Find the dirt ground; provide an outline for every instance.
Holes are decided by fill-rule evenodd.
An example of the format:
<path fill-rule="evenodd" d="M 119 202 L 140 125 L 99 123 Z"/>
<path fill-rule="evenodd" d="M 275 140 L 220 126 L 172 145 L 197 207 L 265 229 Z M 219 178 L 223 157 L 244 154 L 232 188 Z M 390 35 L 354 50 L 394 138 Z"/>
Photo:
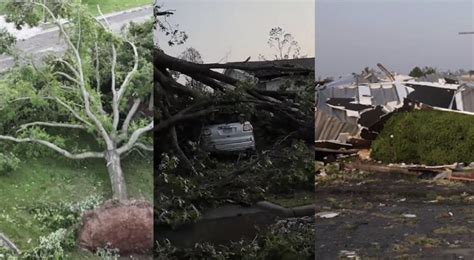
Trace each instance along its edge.
<path fill-rule="evenodd" d="M 316 213 L 323 212 L 331 212 L 340 213 L 336 217 L 330 218 L 316 217 L 316 259 L 455 259 L 474 259 L 474 183 L 444 180 L 435 182 L 430 179 L 422 179 L 418 177 L 394 174 L 333 171 L 326 176 L 316 178 Z"/>

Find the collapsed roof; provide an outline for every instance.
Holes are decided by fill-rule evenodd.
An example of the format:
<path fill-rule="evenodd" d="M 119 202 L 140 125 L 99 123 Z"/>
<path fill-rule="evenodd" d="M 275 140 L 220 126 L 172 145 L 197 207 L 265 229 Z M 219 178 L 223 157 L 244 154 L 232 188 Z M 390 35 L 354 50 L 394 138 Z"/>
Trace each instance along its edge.
<path fill-rule="evenodd" d="M 383 123 L 387 120 L 390 115 L 404 109 L 407 104 L 431 107 L 435 109 L 470 114 L 474 115 L 474 86 L 467 83 L 459 84 L 457 80 L 452 80 L 438 76 L 438 82 L 420 81 L 408 76 L 398 75 L 391 79 L 383 79 L 376 82 L 361 82 L 359 75 L 351 75 L 317 87 L 316 95 L 315 136 L 316 142 L 329 141 L 340 143 L 345 143 L 349 137 L 354 137 L 373 140 L 383 127 Z"/>
<path fill-rule="evenodd" d="M 227 63 L 227 65 L 231 65 L 234 66 L 240 70 L 248 73 L 259 79 L 260 81 L 267 80 L 280 77 L 292 75 L 307 75 L 314 72 L 315 64 L 315 58 L 299 58 L 295 59 L 289 59 L 269 61 L 258 61 L 236 62 Z M 226 70 L 224 74 L 228 74 L 234 69 L 229 69 L 231 70 Z M 284 70 L 290 68 L 293 70 Z"/>

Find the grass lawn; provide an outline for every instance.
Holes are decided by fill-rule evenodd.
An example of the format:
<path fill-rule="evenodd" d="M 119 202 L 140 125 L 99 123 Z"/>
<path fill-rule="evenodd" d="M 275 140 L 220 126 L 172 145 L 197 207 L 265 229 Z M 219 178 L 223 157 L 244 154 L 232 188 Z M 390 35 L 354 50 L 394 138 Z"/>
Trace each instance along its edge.
<path fill-rule="evenodd" d="M 120 11 L 142 6 L 151 5 L 153 2 L 150 0 L 82 0 L 82 3 L 88 6 L 88 8 L 94 15 L 98 15 L 97 4 L 99 4 L 101 9 L 104 14 Z M 4 8 L 7 2 L 0 2 L 0 15 L 4 13 Z"/>
<path fill-rule="evenodd" d="M 124 10 L 147 5 L 151 5 L 153 2 L 150 0 L 82 0 L 82 3 L 87 5 L 89 10 L 93 13 L 93 14 L 98 15 L 97 6 L 98 3 L 102 11 L 105 14 Z"/>
<path fill-rule="evenodd" d="M 111 189 L 105 164 L 102 160 L 90 159 L 79 163 L 64 159 L 42 159 L 24 161 L 20 169 L 7 175 L 0 175 L 0 231 L 8 237 L 22 250 L 28 249 L 35 246 L 39 243 L 39 237 L 47 235 L 55 230 L 42 230 L 39 223 L 34 219 L 32 214 L 28 212 L 28 209 L 40 203 L 79 202 L 92 195 L 101 195 L 106 199 L 111 197 Z M 131 157 L 124 160 L 123 165 L 130 198 L 144 198 L 151 202 L 153 198 L 153 167 L 151 159 L 145 162 L 141 159 Z"/>

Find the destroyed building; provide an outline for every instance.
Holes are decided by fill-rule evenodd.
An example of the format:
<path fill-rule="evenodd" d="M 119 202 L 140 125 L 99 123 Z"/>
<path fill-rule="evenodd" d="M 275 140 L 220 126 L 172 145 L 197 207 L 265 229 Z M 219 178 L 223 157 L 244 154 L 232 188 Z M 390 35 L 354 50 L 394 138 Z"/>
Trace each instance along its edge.
<path fill-rule="evenodd" d="M 307 76 L 314 73 L 315 62 L 315 58 L 299 58 L 295 59 L 291 59 L 267 61 L 254 61 L 238 62 L 226 63 L 237 67 L 224 70 L 225 75 L 241 80 L 249 80 L 257 82 L 257 87 L 267 90 L 275 91 L 288 82 L 288 79 L 293 79 L 298 76 Z"/>
<path fill-rule="evenodd" d="M 441 76 L 422 79 L 428 81 L 422 81 L 409 76 L 388 74 L 386 78 L 381 78 L 375 82 L 355 74 L 350 76 L 343 77 L 331 82 L 316 86 L 315 133 L 316 148 L 350 148 L 354 146 L 352 140 L 373 140 L 381 130 L 385 121 L 393 114 L 399 111 L 421 107 L 474 115 L 474 87 L 471 83 L 456 79 L 446 78 Z"/>

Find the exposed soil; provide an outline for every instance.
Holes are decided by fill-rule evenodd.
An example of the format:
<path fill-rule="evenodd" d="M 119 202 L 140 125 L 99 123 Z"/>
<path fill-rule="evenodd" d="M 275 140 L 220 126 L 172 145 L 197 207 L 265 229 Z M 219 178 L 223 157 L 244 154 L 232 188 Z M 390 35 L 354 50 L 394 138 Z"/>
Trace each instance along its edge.
<path fill-rule="evenodd" d="M 437 259 L 474 259 L 474 183 L 467 183 L 452 181 L 433 181 L 410 176 L 394 174 L 372 174 L 353 171 L 329 174 L 325 178 L 316 177 L 316 212 L 336 212 L 340 215 L 329 219 L 316 218 L 316 259 L 343 259 L 350 255 L 364 259 L 418 259 L 422 258 Z"/>
<path fill-rule="evenodd" d="M 151 252 L 153 245 L 153 209 L 151 204 L 145 201 L 108 201 L 96 210 L 86 212 L 83 217 L 82 224 L 78 237 L 78 245 L 82 248 L 86 249 L 90 251 L 94 251 L 98 248 L 104 248 L 106 247 L 119 249 L 121 254 L 145 253 Z"/>

